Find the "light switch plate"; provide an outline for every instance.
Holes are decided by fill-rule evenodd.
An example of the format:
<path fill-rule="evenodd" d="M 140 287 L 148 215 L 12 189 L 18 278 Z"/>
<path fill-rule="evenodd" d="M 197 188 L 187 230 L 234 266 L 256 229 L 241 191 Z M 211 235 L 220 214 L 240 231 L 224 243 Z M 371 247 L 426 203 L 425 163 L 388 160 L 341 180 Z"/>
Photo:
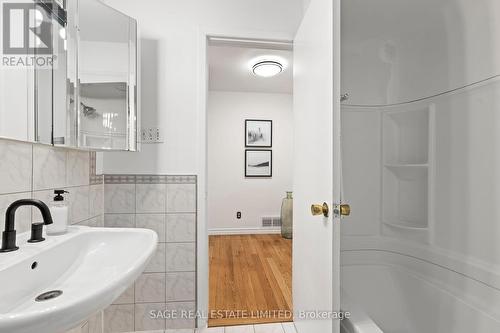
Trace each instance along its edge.
<path fill-rule="evenodd" d="M 163 143 L 164 141 L 163 134 L 161 129 L 156 127 L 152 127 L 148 128 L 143 128 L 141 131 L 141 139 L 142 143 L 146 144 L 155 143 Z"/>

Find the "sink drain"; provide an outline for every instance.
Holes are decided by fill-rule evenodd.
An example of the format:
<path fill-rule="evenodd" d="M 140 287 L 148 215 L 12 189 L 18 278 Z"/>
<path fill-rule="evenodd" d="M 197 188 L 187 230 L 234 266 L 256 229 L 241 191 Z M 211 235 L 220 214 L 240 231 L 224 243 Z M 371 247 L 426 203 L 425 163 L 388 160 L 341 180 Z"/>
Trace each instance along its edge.
<path fill-rule="evenodd" d="M 41 294 L 35 298 L 35 301 L 40 302 L 47 301 L 58 297 L 64 293 L 60 290 L 54 290 L 52 291 L 46 292 L 42 294 Z"/>

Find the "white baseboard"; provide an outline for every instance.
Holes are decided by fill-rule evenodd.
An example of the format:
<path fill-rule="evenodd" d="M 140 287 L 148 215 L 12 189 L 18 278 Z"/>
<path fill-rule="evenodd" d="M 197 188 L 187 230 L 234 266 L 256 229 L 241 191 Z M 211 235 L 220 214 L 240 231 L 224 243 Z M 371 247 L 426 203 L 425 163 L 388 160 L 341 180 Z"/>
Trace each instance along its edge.
<path fill-rule="evenodd" d="M 215 228 L 213 229 L 209 229 L 208 232 L 209 235 L 234 235 L 255 234 L 280 234 L 281 232 L 281 228 Z"/>

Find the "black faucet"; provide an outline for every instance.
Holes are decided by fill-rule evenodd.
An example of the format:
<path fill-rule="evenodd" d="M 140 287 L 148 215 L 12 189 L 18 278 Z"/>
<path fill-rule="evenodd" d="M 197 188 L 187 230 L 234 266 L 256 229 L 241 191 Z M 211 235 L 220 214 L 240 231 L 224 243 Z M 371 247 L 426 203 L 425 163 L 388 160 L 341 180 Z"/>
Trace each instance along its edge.
<path fill-rule="evenodd" d="M 52 224 L 53 222 L 50 211 L 47 205 L 40 200 L 32 199 L 22 199 L 16 201 L 9 206 L 6 212 L 5 221 L 5 230 L 2 234 L 2 245 L 0 249 L 0 252 L 9 252 L 18 250 L 16 243 L 15 217 L 16 210 L 22 206 L 34 206 L 38 208 L 42 215 L 44 222 L 32 225 L 32 236 L 29 242 L 38 242 L 44 240 L 41 236 L 41 231 L 44 225 Z"/>

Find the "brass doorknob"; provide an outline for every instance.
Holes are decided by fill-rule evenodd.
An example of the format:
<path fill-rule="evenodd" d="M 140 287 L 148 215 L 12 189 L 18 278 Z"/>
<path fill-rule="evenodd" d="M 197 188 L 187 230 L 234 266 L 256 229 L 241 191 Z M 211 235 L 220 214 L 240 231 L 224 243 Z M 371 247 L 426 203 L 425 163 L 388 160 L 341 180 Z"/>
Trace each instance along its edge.
<path fill-rule="evenodd" d="M 349 216 L 351 212 L 351 210 L 350 205 L 346 204 L 341 204 L 340 207 L 340 212 L 341 216 Z"/>
<path fill-rule="evenodd" d="M 323 215 L 326 217 L 328 217 L 329 213 L 329 208 L 327 203 L 326 202 L 321 205 L 317 204 L 315 204 L 311 205 L 311 211 L 312 215 L 316 216 L 319 215 Z"/>
<path fill-rule="evenodd" d="M 351 210 L 350 205 L 346 204 L 340 204 L 335 207 L 334 212 L 336 215 L 345 216 L 349 216 L 351 212 Z"/>

